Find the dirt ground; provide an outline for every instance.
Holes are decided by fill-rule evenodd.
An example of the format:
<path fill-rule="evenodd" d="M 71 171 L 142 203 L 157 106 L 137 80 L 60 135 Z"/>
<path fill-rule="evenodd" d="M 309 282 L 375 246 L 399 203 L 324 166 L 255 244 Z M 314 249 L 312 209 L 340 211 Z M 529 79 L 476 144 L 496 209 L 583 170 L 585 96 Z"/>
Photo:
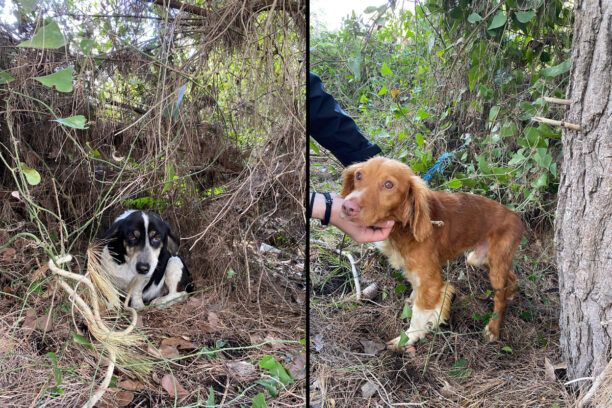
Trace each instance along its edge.
<path fill-rule="evenodd" d="M 149 308 L 141 313 L 137 330 L 146 336 L 147 342 L 139 351 L 152 362 L 150 373 L 142 378 L 135 377 L 128 372 L 116 370 L 109 389 L 97 407 L 111 407 L 204 406 L 212 394 L 216 404 L 223 402 L 224 406 L 250 406 L 254 396 L 261 391 L 265 394 L 268 406 L 303 406 L 305 398 L 304 304 L 305 296 L 303 269 L 303 255 L 299 250 L 291 252 L 284 250 L 278 254 L 262 253 L 254 245 L 247 249 L 251 260 L 250 291 L 241 284 L 238 277 L 227 277 L 225 282 L 214 282 L 209 278 L 197 256 L 185 250 L 184 257 L 194 276 L 197 292 L 186 301 L 166 309 Z M 0 301 L 0 407 L 53 406 L 58 407 L 81 406 L 94 391 L 104 375 L 105 361 L 89 334 L 82 318 L 72 310 L 70 302 L 49 276 L 45 257 L 33 241 L 19 237 L 11 246 L 0 250 L 0 261 L 2 292 Z M 273 399 L 259 382 L 271 379 L 270 373 L 258 366 L 264 355 L 271 355 L 289 371 L 293 380 L 287 387 L 278 386 L 278 396 Z M 7 226 L 0 233 L 2 243 L 15 232 Z M 176 391 L 166 383 L 173 378 L 176 383 Z"/>
<path fill-rule="evenodd" d="M 323 228 L 315 221 L 311 226 L 310 277 L 312 288 L 310 317 L 311 331 L 311 407 L 368 407 L 391 406 L 464 407 L 556 407 L 572 406 L 575 400 L 563 387 L 563 371 L 558 343 L 559 338 L 557 273 L 554 267 L 552 236 L 547 232 L 529 230 L 515 257 L 515 270 L 520 282 L 519 296 L 509 305 L 500 343 L 486 343 L 482 332 L 492 311 L 491 289 L 486 272 L 467 266 L 463 257 L 445 267 L 444 272 L 457 289 L 449 323 L 417 345 L 415 355 L 393 353 L 385 349 L 385 342 L 397 336 L 408 324 L 409 318 L 401 319 L 404 303 L 411 291 L 410 285 L 394 272 L 372 245 L 357 245 L 333 227 Z M 339 191 L 339 168 L 326 159 L 311 167 L 311 182 L 317 191 Z M 360 274 L 361 288 L 376 282 L 379 294 L 371 301 L 356 302 L 350 298 L 355 288 L 348 259 L 333 252 L 339 247 L 354 257 Z"/>

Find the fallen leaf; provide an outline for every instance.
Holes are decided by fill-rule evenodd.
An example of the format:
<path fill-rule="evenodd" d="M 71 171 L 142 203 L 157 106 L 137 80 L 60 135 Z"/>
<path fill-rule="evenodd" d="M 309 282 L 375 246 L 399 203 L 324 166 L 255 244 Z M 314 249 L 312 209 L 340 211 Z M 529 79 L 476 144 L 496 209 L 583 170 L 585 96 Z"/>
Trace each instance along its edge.
<path fill-rule="evenodd" d="M 545 357 L 544 361 L 545 371 L 545 377 L 550 381 L 554 381 L 556 380 L 555 371 L 554 367 L 548 358 Z"/>
<path fill-rule="evenodd" d="M 160 359 L 162 358 L 162 355 L 161 355 L 159 350 L 150 345 L 148 345 L 146 350 L 148 354 L 155 358 Z"/>
<path fill-rule="evenodd" d="M 364 349 L 364 353 L 366 354 L 373 355 L 377 355 L 378 353 L 386 348 L 385 344 L 381 342 L 372 341 L 368 340 L 359 340 L 362 345 Z"/>
<path fill-rule="evenodd" d="M 127 380 L 123 380 L 118 383 L 118 387 L 129 391 L 139 391 L 144 389 L 145 385 L 141 382 L 136 380 L 126 379 Z"/>
<path fill-rule="evenodd" d="M 134 394 L 132 392 L 128 391 L 118 391 L 115 395 L 115 401 L 119 407 L 125 407 L 130 405 L 134 398 Z"/>
<path fill-rule="evenodd" d="M 239 381 L 246 381 L 252 379 L 253 376 L 256 375 L 256 369 L 254 365 L 245 361 L 240 361 L 236 362 L 231 362 L 227 363 L 227 367 L 229 372 L 229 376 Z"/>
<path fill-rule="evenodd" d="M 286 367 L 290 373 L 293 378 L 299 380 L 306 378 L 306 360 L 305 353 L 301 352 L 293 357 L 290 363 L 286 365 Z"/>
<path fill-rule="evenodd" d="M 40 267 L 33 272 L 30 277 L 30 283 L 40 280 L 44 277 L 46 273 L 49 269 L 48 264 L 45 263 Z"/>
<path fill-rule="evenodd" d="M 315 351 L 319 352 L 323 349 L 324 345 L 323 339 L 322 335 L 318 334 L 319 335 L 315 335 L 314 339 Z"/>
<path fill-rule="evenodd" d="M 1 250 L 0 251 L 0 259 L 4 262 L 9 262 L 13 260 L 15 256 L 16 252 L 16 248 L 8 247 Z"/>
<path fill-rule="evenodd" d="M 161 345 L 159 351 L 162 357 L 163 357 L 167 359 L 171 359 L 180 357 L 180 354 L 176 346 L 166 345 Z"/>
<path fill-rule="evenodd" d="M 176 347 L 180 350 L 193 350 L 199 348 L 195 344 L 190 341 L 188 337 L 184 336 L 176 337 L 166 338 L 162 340 L 161 345 L 172 346 Z"/>
<path fill-rule="evenodd" d="M 53 327 L 53 319 L 48 317 L 48 315 L 38 317 L 35 309 L 28 309 L 26 312 L 26 316 L 23 323 L 22 327 L 29 332 L 35 331 L 36 330 L 44 332 L 52 331 Z"/>
<path fill-rule="evenodd" d="M 189 393 L 185 389 L 176 379 L 172 374 L 165 374 L 161 381 L 162 388 L 172 397 L 185 398 Z"/>
<path fill-rule="evenodd" d="M 455 397 L 457 394 L 457 390 L 446 381 L 444 381 L 444 385 L 443 386 L 439 391 L 440 394 L 445 397 L 450 399 L 451 398 Z"/>
<path fill-rule="evenodd" d="M 371 381 L 367 381 L 361 388 L 362 395 L 364 399 L 368 399 L 372 397 L 378 391 L 379 385 Z"/>
<path fill-rule="evenodd" d="M 216 312 L 208 312 L 208 321 L 211 326 L 215 327 L 219 326 L 219 318 Z"/>

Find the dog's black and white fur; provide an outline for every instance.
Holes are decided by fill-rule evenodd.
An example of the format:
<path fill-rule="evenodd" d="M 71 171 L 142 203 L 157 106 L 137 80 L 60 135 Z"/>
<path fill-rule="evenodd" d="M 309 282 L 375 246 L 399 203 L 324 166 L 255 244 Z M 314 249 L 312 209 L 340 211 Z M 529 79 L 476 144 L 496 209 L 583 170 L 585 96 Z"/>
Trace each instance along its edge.
<path fill-rule="evenodd" d="M 158 215 L 149 211 L 128 210 L 116 218 L 110 228 L 102 237 L 104 244 L 101 260 L 103 268 L 109 273 L 113 284 L 119 289 L 127 293 L 130 285 L 134 285 L 131 297 L 131 306 L 138 310 L 145 306 L 145 302 L 157 305 L 174 303 L 186 297 L 188 292 L 193 292 L 193 284 L 188 270 L 182 259 L 178 255 L 178 245 L 179 241 L 171 231 L 169 225 Z"/>

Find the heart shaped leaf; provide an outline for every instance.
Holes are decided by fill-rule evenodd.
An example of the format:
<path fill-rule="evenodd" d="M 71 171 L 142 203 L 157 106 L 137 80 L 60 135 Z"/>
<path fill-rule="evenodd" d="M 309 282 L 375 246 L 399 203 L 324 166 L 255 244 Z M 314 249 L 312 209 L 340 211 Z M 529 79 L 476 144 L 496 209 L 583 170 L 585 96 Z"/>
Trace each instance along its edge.
<path fill-rule="evenodd" d="M 56 49 L 68 44 L 58 25 L 55 21 L 51 21 L 46 25 L 38 29 L 33 37 L 29 40 L 24 41 L 17 45 L 18 47 L 44 49 Z"/>
<path fill-rule="evenodd" d="M 548 78 L 552 78 L 567 72 L 569 71 L 571 67 L 571 63 L 570 59 L 567 60 L 555 66 L 544 69 L 541 71 L 542 75 Z"/>
<path fill-rule="evenodd" d="M 59 92 L 71 92 L 73 89 L 73 73 L 74 71 L 72 67 L 71 67 L 56 72 L 52 74 L 44 76 L 32 78 L 45 86 L 49 88 L 55 87 Z"/>
<path fill-rule="evenodd" d="M 488 30 L 492 30 L 504 26 L 507 20 L 507 16 L 502 12 L 500 10 L 493 18 L 493 19 L 488 28 Z"/>
<path fill-rule="evenodd" d="M 478 13 L 472 12 L 468 17 L 467 21 L 472 24 L 476 23 L 482 20 L 482 18 Z"/>
<path fill-rule="evenodd" d="M 517 12 L 516 15 L 518 21 L 522 23 L 527 23 L 533 19 L 536 15 L 536 13 L 532 10 L 528 10 L 530 11 L 525 11 Z"/>
<path fill-rule="evenodd" d="M 34 186 L 39 184 L 41 180 L 41 177 L 37 170 L 31 168 L 24 163 L 20 163 L 19 168 L 19 169 L 23 174 L 25 176 L 26 180 L 30 185 Z"/>
<path fill-rule="evenodd" d="M 61 118 L 53 120 L 54 121 L 66 126 L 77 129 L 81 129 L 83 130 L 88 128 L 86 125 L 87 119 L 82 115 L 75 115 L 77 116 L 73 116 L 65 118 Z"/>
<path fill-rule="evenodd" d="M 0 71 L 0 85 L 9 83 L 15 80 L 15 79 L 11 74 L 6 71 Z"/>

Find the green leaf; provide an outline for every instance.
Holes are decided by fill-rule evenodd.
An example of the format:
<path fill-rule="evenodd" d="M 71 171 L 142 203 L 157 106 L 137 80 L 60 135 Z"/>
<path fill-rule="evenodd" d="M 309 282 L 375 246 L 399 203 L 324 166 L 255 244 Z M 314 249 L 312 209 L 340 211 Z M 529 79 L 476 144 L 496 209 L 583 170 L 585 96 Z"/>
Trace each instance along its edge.
<path fill-rule="evenodd" d="M 67 44 L 66 38 L 62 34 L 58 25 L 55 21 L 51 21 L 50 23 L 38 29 L 33 37 L 29 40 L 23 41 L 17 47 L 44 49 L 57 49 Z"/>
<path fill-rule="evenodd" d="M 47 355 L 51 361 L 55 382 L 55 384 L 58 388 L 62 383 L 62 374 L 61 370 L 58 365 L 58 360 L 55 352 L 48 352 Z"/>
<path fill-rule="evenodd" d="M 571 67 L 571 61 L 572 60 L 568 59 L 567 60 L 555 66 L 551 67 L 541 70 L 541 74 L 545 77 L 549 78 L 553 78 L 569 71 Z"/>
<path fill-rule="evenodd" d="M 505 121 L 500 131 L 500 135 L 503 137 L 510 137 L 515 136 L 518 130 L 518 129 L 515 123 L 507 121 L 506 123 Z"/>
<path fill-rule="evenodd" d="M 408 335 L 404 332 L 402 331 L 400 335 L 400 339 L 398 343 L 398 347 L 402 347 L 406 345 L 407 344 L 409 340 Z"/>
<path fill-rule="evenodd" d="M 55 87 L 59 92 L 71 92 L 73 89 L 73 73 L 74 71 L 72 67 L 71 67 L 56 72 L 52 74 L 44 76 L 38 77 L 33 77 L 33 79 L 39 82 L 45 86 L 49 88 Z"/>
<path fill-rule="evenodd" d="M 473 12 L 468 17 L 467 21 L 472 24 L 482 21 L 482 17 L 477 13 Z"/>
<path fill-rule="evenodd" d="M 522 150 L 521 148 L 520 150 L 516 152 L 508 163 L 509 166 L 514 166 L 523 163 L 527 158 L 523 155 Z"/>
<path fill-rule="evenodd" d="M 449 372 L 449 377 L 460 378 L 468 378 L 471 374 L 471 369 L 467 368 L 468 363 L 465 358 L 461 358 L 455 362 Z"/>
<path fill-rule="evenodd" d="M 15 80 L 15 79 L 11 74 L 6 71 L 0 71 L 0 85 L 9 83 Z"/>
<path fill-rule="evenodd" d="M 320 150 L 318 145 L 314 140 L 312 137 L 309 140 L 309 147 L 312 152 L 317 155 L 320 154 Z"/>
<path fill-rule="evenodd" d="M 383 64 L 381 68 L 381 75 L 385 77 L 393 74 L 393 72 L 387 64 L 386 62 L 383 62 Z"/>
<path fill-rule="evenodd" d="M 358 55 L 348 59 L 348 65 L 354 77 L 357 81 L 361 80 L 361 57 L 362 56 Z"/>
<path fill-rule="evenodd" d="M 470 92 L 473 92 L 477 83 L 480 78 L 480 70 L 479 65 L 475 65 L 469 70 L 468 74 L 468 78 L 469 88 Z"/>
<path fill-rule="evenodd" d="M 18 5 L 21 12 L 26 13 L 26 14 L 31 12 L 36 8 L 38 1 L 39 0 L 17 0 L 16 2 Z"/>
<path fill-rule="evenodd" d="M 415 140 L 417 144 L 419 147 L 423 147 L 424 143 L 424 137 L 422 133 L 417 133 L 415 136 Z"/>
<path fill-rule="evenodd" d="M 209 386 L 208 391 L 208 396 L 205 407 L 210 408 L 214 407 L 215 405 L 215 392 L 213 387 L 211 386 Z M 265 398 L 264 401 L 265 403 Z"/>
<path fill-rule="evenodd" d="M 496 119 L 500 110 L 500 106 L 496 105 L 490 108 L 488 119 L 489 124 L 492 124 Z"/>
<path fill-rule="evenodd" d="M 453 179 L 447 183 L 447 186 L 450 188 L 458 188 L 462 187 L 463 184 L 461 180 L 457 179 Z"/>
<path fill-rule="evenodd" d="M 19 169 L 24 175 L 28 184 L 34 186 L 39 184 L 41 180 L 41 177 L 37 170 L 31 168 L 24 163 L 20 163 L 19 165 Z"/>
<path fill-rule="evenodd" d="M 513 352 L 513 351 L 512 347 L 508 346 L 505 346 L 501 348 L 501 351 L 508 354 L 512 354 Z"/>
<path fill-rule="evenodd" d="M 488 30 L 492 30 L 504 26 L 507 20 L 507 17 L 503 11 L 499 11 L 493 18 L 488 28 Z"/>
<path fill-rule="evenodd" d="M 412 311 L 411 307 L 407 304 L 405 304 L 403 308 L 402 313 L 400 317 L 400 319 L 408 319 L 412 317 Z"/>
<path fill-rule="evenodd" d="M 53 120 L 54 121 L 66 126 L 77 129 L 85 129 L 89 128 L 86 125 L 87 119 L 82 115 L 75 115 L 77 116 L 73 116 L 65 118 L 61 118 Z"/>
<path fill-rule="evenodd" d="M 279 380 L 283 385 L 287 385 L 294 382 L 291 377 L 282 365 L 273 356 L 269 355 L 265 355 L 260 359 L 259 364 L 260 368 L 268 370 L 271 376 Z"/>
<path fill-rule="evenodd" d="M 272 397 L 274 397 L 278 396 L 278 391 L 276 387 L 277 383 L 278 382 L 274 379 L 270 378 L 265 378 L 267 379 L 261 379 L 256 382 L 258 384 L 262 385 L 268 392 Z"/>
<path fill-rule="evenodd" d="M 536 13 L 532 10 L 528 10 L 530 11 L 521 11 L 516 13 L 517 20 L 522 23 L 527 23 L 533 19 L 536 15 Z"/>
<path fill-rule="evenodd" d="M 227 270 L 226 275 L 227 280 L 231 280 L 236 274 L 236 273 L 231 267 Z"/>
<path fill-rule="evenodd" d="M 430 115 L 425 109 L 421 108 L 417 111 L 416 115 L 418 119 L 423 120 L 424 120 L 430 117 Z"/>
<path fill-rule="evenodd" d="M 258 393 L 252 400 L 252 408 L 267 408 L 267 404 L 265 399 L 265 395 L 262 393 Z"/>
<path fill-rule="evenodd" d="M 90 55 L 94 47 L 94 46 L 98 44 L 92 39 L 85 38 L 80 41 L 79 46 L 82 51 L 85 55 Z"/>
<path fill-rule="evenodd" d="M 388 93 L 388 90 L 386 86 L 383 86 L 379 91 L 377 95 L 380 96 L 382 96 Z"/>
<path fill-rule="evenodd" d="M 73 333 L 72 337 L 74 342 L 85 347 L 89 349 L 93 349 L 93 345 L 83 336 L 79 334 L 75 333 Z"/>
<path fill-rule="evenodd" d="M 548 184 L 548 174 L 546 173 L 542 173 L 531 185 L 533 188 L 538 189 L 546 187 Z"/>

